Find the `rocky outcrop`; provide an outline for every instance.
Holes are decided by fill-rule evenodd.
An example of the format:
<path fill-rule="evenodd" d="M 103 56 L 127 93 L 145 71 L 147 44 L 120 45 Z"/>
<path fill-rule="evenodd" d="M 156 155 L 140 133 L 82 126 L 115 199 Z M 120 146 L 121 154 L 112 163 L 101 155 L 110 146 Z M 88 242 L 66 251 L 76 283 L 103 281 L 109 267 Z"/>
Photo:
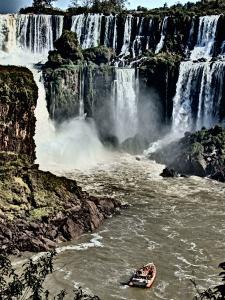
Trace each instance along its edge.
<path fill-rule="evenodd" d="M 94 118 L 101 138 L 105 140 L 112 136 L 113 126 L 113 120 L 111 104 L 112 83 L 115 77 L 115 68 L 109 65 L 114 56 L 112 49 L 104 47 L 99 47 L 87 49 L 82 51 L 77 40 L 76 34 L 68 31 L 65 31 L 60 39 L 55 42 L 56 50 L 49 52 L 49 59 L 43 69 L 46 92 L 47 106 L 50 117 L 58 123 L 65 121 L 71 118 L 77 117 L 84 113 L 87 118 Z M 104 116 L 107 115 L 107 120 Z"/>
<path fill-rule="evenodd" d="M 145 92 L 141 93 L 146 97 L 145 94 L 151 94 L 154 99 L 154 94 L 156 95 L 158 104 L 156 105 L 159 107 L 161 118 L 161 125 L 169 124 L 171 123 L 173 107 L 173 99 L 175 95 L 176 91 L 176 84 L 178 79 L 179 73 L 179 68 L 182 57 L 174 53 L 164 53 L 164 52 L 157 55 L 151 55 L 147 56 L 145 60 L 140 64 L 140 78 L 141 90 Z M 142 95 L 139 96 L 142 98 Z M 139 100 L 142 101 L 142 99 Z"/>
<path fill-rule="evenodd" d="M 81 86 L 82 66 L 68 66 L 63 66 L 55 69 L 49 68 L 45 69 L 44 74 L 46 94 L 46 98 L 48 111 L 51 119 L 56 121 L 56 122 L 60 123 L 73 117 L 79 115 L 80 105 L 81 90 Z"/>
<path fill-rule="evenodd" d="M 35 119 L 34 112 L 38 95 L 38 90 L 33 78 L 32 74 L 27 68 L 7 67 L 0 66 L 0 150 L 14 152 L 29 157 L 30 161 L 33 162 L 35 158 L 35 146 L 33 138 L 35 130 Z"/>
<path fill-rule="evenodd" d="M 36 86 L 31 72 L 25 68 L 7 67 L 0 67 L 0 80 L 1 84 L 0 105 L 1 109 L 0 120 L 1 127 L 0 134 L 0 243 L 1 251 L 9 253 L 16 253 L 19 251 L 43 251 L 55 247 L 57 242 L 66 241 L 77 238 L 84 232 L 90 232 L 98 228 L 105 218 L 116 212 L 120 205 L 116 200 L 107 198 L 98 198 L 90 196 L 79 187 L 77 186 L 76 182 L 62 177 L 58 177 L 48 172 L 43 172 L 39 170 L 37 165 L 34 165 L 35 153 L 35 147 L 33 137 L 35 129 L 35 120 L 34 111 L 38 95 Z"/>
<path fill-rule="evenodd" d="M 216 180 L 220 181 L 225 182 L 225 131 L 222 127 L 216 126 L 213 128 L 208 130 L 204 129 L 195 133 L 186 133 L 184 138 L 170 144 L 152 154 L 150 158 L 164 164 L 182 174 L 195 175 L 203 177 L 208 176 Z"/>
<path fill-rule="evenodd" d="M 56 247 L 56 243 L 63 242 L 78 238 L 83 232 L 91 232 L 100 226 L 105 218 L 113 214 L 120 206 L 119 202 L 113 199 L 103 198 L 98 198 L 90 196 L 79 187 L 77 186 L 76 182 L 63 177 L 58 177 L 48 172 L 39 171 L 34 165 L 32 168 L 15 168 L 0 175 L 0 249 L 9 253 L 16 253 L 19 251 L 44 251 Z"/>
<path fill-rule="evenodd" d="M 143 153 L 144 150 L 148 148 L 149 144 L 149 140 L 143 136 L 139 134 L 138 134 L 133 137 L 134 138 L 129 138 L 124 141 L 120 146 L 121 150 L 125 151 L 126 152 L 134 155 L 138 154 Z"/>
<path fill-rule="evenodd" d="M 167 168 L 163 169 L 162 173 L 159 175 L 162 176 L 164 178 L 174 178 L 179 176 L 179 174 L 173 169 L 172 169 L 165 167 Z"/>

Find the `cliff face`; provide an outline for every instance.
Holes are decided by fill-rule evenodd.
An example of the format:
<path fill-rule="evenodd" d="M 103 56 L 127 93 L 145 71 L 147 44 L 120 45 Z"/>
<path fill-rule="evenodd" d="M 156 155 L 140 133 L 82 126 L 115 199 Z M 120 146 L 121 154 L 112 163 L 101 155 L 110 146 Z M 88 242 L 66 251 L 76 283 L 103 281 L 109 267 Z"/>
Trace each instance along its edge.
<path fill-rule="evenodd" d="M 87 49 L 82 51 L 78 42 L 76 34 L 65 30 L 62 37 L 55 42 L 56 50 L 49 53 L 48 61 L 43 69 L 47 100 L 47 105 L 50 117 L 58 123 L 60 123 L 74 117 L 83 116 L 94 118 L 100 135 L 104 139 L 113 134 L 113 120 L 111 102 L 113 83 L 115 76 L 115 68 L 108 65 L 114 56 L 114 50 L 103 47 L 98 47 Z M 107 122 L 105 116 L 105 115 L 107 115 Z"/>
<path fill-rule="evenodd" d="M 176 84 L 178 79 L 179 73 L 179 68 L 181 60 L 181 56 L 173 53 L 160 53 L 160 54 L 153 56 L 148 57 L 140 66 L 140 76 L 142 83 L 142 88 L 146 91 L 143 93 L 150 93 L 155 92 L 159 98 L 159 102 L 161 114 L 161 125 L 170 124 L 172 118 L 173 104 L 173 99 L 175 95 L 176 91 Z"/>
<path fill-rule="evenodd" d="M 12 67 L 0 67 L 0 151 L 11 151 L 29 157 L 30 161 L 33 162 L 35 158 L 35 146 L 33 137 L 35 130 L 35 119 L 34 112 L 38 95 L 38 90 L 34 81 L 32 73 L 28 70 L 24 68 Z"/>
<path fill-rule="evenodd" d="M 80 87 L 81 77 L 81 71 L 79 66 L 72 67 L 68 66 L 65 66 L 55 69 L 48 68 L 45 72 L 45 82 L 46 94 L 47 106 L 51 119 L 52 119 L 58 122 L 62 122 L 72 117 L 79 115 L 81 86 Z"/>
<path fill-rule="evenodd" d="M 98 227 L 103 221 L 107 217 L 115 212 L 121 206 L 116 200 L 105 198 L 96 198 L 90 196 L 77 186 L 76 182 L 62 177 L 58 177 L 48 172 L 39 171 L 37 166 L 33 164 L 35 157 L 35 147 L 33 138 L 35 129 L 35 120 L 34 111 L 38 95 L 36 86 L 31 72 L 25 68 L 9 67 L 0 67 L 0 109 L 1 130 L 0 159 L 0 247 L 2 252 L 13 253 L 20 251 L 41 251 L 56 247 L 56 242 L 63 241 L 67 241 L 79 237 L 82 233 L 92 231 Z"/>

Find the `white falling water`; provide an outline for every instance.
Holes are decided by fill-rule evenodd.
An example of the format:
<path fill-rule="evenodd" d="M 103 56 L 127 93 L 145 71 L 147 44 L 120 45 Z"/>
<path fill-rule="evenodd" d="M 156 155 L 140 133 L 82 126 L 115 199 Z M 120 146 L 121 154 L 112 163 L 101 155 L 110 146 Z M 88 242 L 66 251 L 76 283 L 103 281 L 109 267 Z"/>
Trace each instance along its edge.
<path fill-rule="evenodd" d="M 55 127 L 53 122 L 49 119 L 49 115 L 46 106 L 46 97 L 44 85 L 42 81 L 42 74 L 35 69 L 31 68 L 39 91 L 38 103 L 35 112 L 37 120 L 36 127 L 35 140 L 36 146 L 37 162 L 42 170 L 54 170 L 65 169 L 69 170 L 74 169 L 87 169 L 93 167 L 99 162 L 108 159 L 109 155 L 99 140 L 96 128 L 94 122 L 90 120 L 87 122 L 84 118 L 82 108 L 80 112 L 81 116 L 65 122 L 59 126 Z"/>
<path fill-rule="evenodd" d="M 115 49 L 117 48 L 117 16 L 115 16 L 114 24 L 113 35 L 113 44 L 112 48 Z"/>
<path fill-rule="evenodd" d="M 194 123 L 193 125 L 192 106 L 193 99 L 192 95 L 195 89 L 197 89 L 198 83 L 196 79 L 202 77 L 198 74 L 203 72 L 204 65 L 203 63 L 195 64 L 192 62 L 182 62 L 180 66 L 179 76 L 177 84 L 176 93 L 173 102 L 173 132 L 184 132 L 193 129 Z M 201 91 L 195 91 L 197 94 Z"/>
<path fill-rule="evenodd" d="M 203 126 L 208 128 L 221 121 L 219 114 L 221 102 L 223 95 L 223 86 L 225 67 L 225 62 L 221 61 L 211 63 L 207 61 L 201 63 L 192 62 L 198 59 L 203 58 L 209 60 L 213 55 L 214 46 L 219 15 L 208 16 L 200 17 L 199 22 L 197 41 L 195 46 L 191 53 L 190 57 L 191 61 L 181 63 L 177 85 L 176 94 L 174 98 L 173 117 L 173 124 L 172 128 L 174 133 L 201 129 Z M 189 40 L 191 40 L 194 29 L 194 23 L 193 21 L 190 33 Z"/>
<path fill-rule="evenodd" d="M 82 38 L 82 34 L 84 27 L 85 15 L 83 14 L 79 15 L 77 15 L 72 17 L 72 24 L 71 31 L 76 32 L 78 40 L 80 43 L 80 44 L 82 43 L 81 36 Z"/>
<path fill-rule="evenodd" d="M 191 60 L 196 60 L 200 58 L 209 58 L 213 55 L 213 51 L 215 40 L 217 25 L 220 15 L 210 15 L 212 16 L 208 16 L 200 17 L 199 24 L 197 42 L 194 48 L 191 53 Z"/>
<path fill-rule="evenodd" d="M 17 31 L 16 24 L 16 20 L 15 15 L 0 15 L 0 50 L 8 52 L 12 51 L 16 46 L 16 29 Z"/>
<path fill-rule="evenodd" d="M 99 46 L 100 44 L 101 30 L 102 16 L 104 15 L 98 14 L 89 14 L 85 15 L 83 14 L 81 15 L 77 15 L 72 17 L 72 24 L 71 31 L 76 32 L 79 41 L 82 48 L 85 49 Z"/>
<path fill-rule="evenodd" d="M 117 46 L 118 34 L 122 34 L 117 32 L 117 15 L 111 15 L 105 16 L 101 14 L 81 14 L 72 17 L 72 22 L 71 31 L 76 32 L 79 41 L 82 48 L 85 49 L 98 46 L 101 44 L 107 47 L 110 47 L 117 50 Z M 150 35 L 152 31 L 152 20 L 149 21 L 149 27 L 146 31 L 144 29 L 146 21 L 145 17 L 133 17 L 132 15 L 128 15 L 125 20 L 123 38 L 123 43 L 120 50 L 120 56 L 124 56 L 132 54 L 133 58 L 141 55 L 142 51 L 148 49 L 152 45 L 149 45 Z M 133 26 L 136 22 L 136 33 L 133 33 L 135 38 L 131 40 L 131 35 Z M 105 22 L 102 21 L 104 17 Z M 145 44 L 145 49 L 143 47 Z"/>
<path fill-rule="evenodd" d="M 116 79 L 114 83 L 113 103 L 114 109 L 115 129 L 115 133 L 119 140 L 121 142 L 130 137 L 133 137 L 138 131 L 138 110 L 137 108 L 138 100 L 136 92 L 136 86 L 135 69 L 122 68 L 124 69 L 116 69 Z"/>
<path fill-rule="evenodd" d="M 104 46 L 109 47 L 114 47 L 112 48 L 116 49 L 116 41 L 117 35 L 116 28 L 117 16 L 109 15 L 111 16 L 105 16 L 105 29 L 104 42 Z M 112 26 L 114 23 L 113 30 L 112 32 Z M 111 41 L 113 41 L 112 45 L 111 42 Z"/>
<path fill-rule="evenodd" d="M 120 55 L 125 55 L 125 56 L 130 54 L 129 50 L 130 48 L 131 32 L 132 28 L 132 24 L 133 16 L 129 15 L 126 18 L 124 32 L 123 44 Z"/>
<path fill-rule="evenodd" d="M 53 42 L 59 38 L 62 33 L 63 27 L 63 16 L 37 15 L 24 15 L 17 14 L 13 15 L 0 15 L 0 50 L 8 52 L 12 52 L 17 49 L 21 48 L 27 51 L 37 54 L 47 54 L 49 50 L 53 50 L 54 48 Z"/>
<path fill-rule="evenodd" d="M 173 121 L 173 132 L 184 132 L 190 130 L 200 130 L 203 126 L 208 128 L 220 121 L 219 116 L 221 101 L 223 94 L 223 87 L 225 75 L 225 62 L 216 62 L 211 65 L 206 62 L 202 63 L 182 62 L 180 68 L 179 79 L 178 79 L 176 95 L 174 98 Z"/>
<path fill-rule="evenodd" d="M 18 40 L 19 44 L 22 48 L 26 49 L 31 52 L 36 53 L 44 53 L 54 49 L 54 44 L 53 46 L 54 41 L 58 39 L 61 36 L 63 28 L 63 16 L 39 15 L 18 15 L 17 19 L 18 29 Z"/>
<path fill-rule="evenodd" d="M 168 17 L 166 16 L 163 21 L 162 27 L 161 30 L 161 37 L 159 42 L 156 47 L 155 53 L 158 54 L 162 49 L 164 45 L 165 40 L 167 31 L 168 19 Z"/>
<path fill-rule="evenodd" d="M 137 34 L 133 42 L 132 47 L 132 53 L 133 57 L 134 57 L 138 56 L 142 54 L 142 44 L 141 40 L 143 36 L 143 27 L 144 19 L 143 17 L 141 18 L 137 18 L 136 22 L 137 22 L 138 33 Z"/>

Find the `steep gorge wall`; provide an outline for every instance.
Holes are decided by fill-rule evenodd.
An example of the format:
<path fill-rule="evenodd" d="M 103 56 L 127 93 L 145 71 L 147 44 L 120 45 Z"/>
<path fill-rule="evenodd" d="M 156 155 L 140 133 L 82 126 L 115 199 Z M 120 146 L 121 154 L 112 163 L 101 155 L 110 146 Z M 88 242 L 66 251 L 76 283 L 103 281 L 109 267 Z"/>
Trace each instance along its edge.
<path fill-rule="evenodd" d="M 38 170 L 38 166 L 34 164 L 35 154 L 34 134 L 35 130 L 35 121 L 34 110 L 36 106 L 38 95 L 38 91 L 31 72 L 25 68 L 10 66 L 4 67 L 0 66 L 0 126 L 0 243 L 0 252 L 18 254 L 19 251 L 45 251 L 56 247 L 58 242 L 63 242 L 77 238 L 83 233 L 92 231 L 99 227 L 104 219 L 116 212 L 120 208 L 120 203 L 114 199 L 92 197 L 82 190 L 75 181 L 62 177 L 58 177 L 50 173 Z"/>

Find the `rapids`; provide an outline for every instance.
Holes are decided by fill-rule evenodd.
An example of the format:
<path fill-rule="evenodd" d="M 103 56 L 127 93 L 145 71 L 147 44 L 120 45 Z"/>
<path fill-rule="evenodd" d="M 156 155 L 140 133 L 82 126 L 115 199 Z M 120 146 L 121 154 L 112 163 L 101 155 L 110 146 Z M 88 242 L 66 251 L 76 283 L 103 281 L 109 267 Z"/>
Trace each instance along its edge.
<path fill-rule="evenodd" d="M 195 292 L 190 279 L 195 279 L 199 287 L 206 288 L 219 282 L 217 265 L 224 260 L 225 232 L 224 218 L 225 208 L 221 203 L 224 199 L 225 188 L 224 184 L 196 177 L 171 179 L 162 179 L 159 175 L 164 167 L 142 157 L 140 162 L 132 156 L 124 154 L 113 154 L 108 162 L 104 162 L 93 168 L 82 172 L 77 170 L 69 171 L 53 170 L 56 174 L 63 175 L 77 180 L 80 185 L 91 194 L 112 196 L 118 198 L 124 203 L 128 203 L 130 208 L 122 211 L 121 215 L 109 218 L 97 232 L 84 235 L 79 240 L 66 244 L 59 245 L 57 258 L 55 264 L 56 270 L 48 283 L 48 287 L 71 290 L 73 286 L 84 286 L 105 300 L 122 299 L 132 300 L 155 299 L 193 299 Z M 134 269 L 153 260 L 157 267 L 158 273 L 156 281 L 152 289 L 146 290 L 125 287 L 120 284 L 128 279 Z M 69 294 L 67 300 L 72 298 Z"/>

